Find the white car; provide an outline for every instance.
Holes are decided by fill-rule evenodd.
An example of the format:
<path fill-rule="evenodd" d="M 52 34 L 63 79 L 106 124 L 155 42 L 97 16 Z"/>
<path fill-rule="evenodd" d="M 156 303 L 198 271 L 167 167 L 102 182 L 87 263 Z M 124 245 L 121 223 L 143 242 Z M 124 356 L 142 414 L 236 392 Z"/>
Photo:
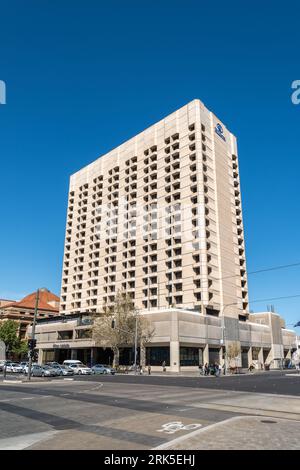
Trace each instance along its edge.
<path fill-rule="evenodd" d="M 92 370 L 91 368 L 86 366 L 81 362 L 78 364 L 79 363 L 73 364 L 69 364 L 68 363 L 68 367 L 70 367 L 74 370 L 74 374 L 77 375 L 90 375 L 92 374 Z M 63 364 L 66 365 L 67 365 L 67 364 Z"/>
<path fill-rule="evenodd" d="M 6 372 L 18 373 L 22 373 L 23 371 L 23 369 L 21 365 L 17 363 L 10 363 L 6 365 Z"/>

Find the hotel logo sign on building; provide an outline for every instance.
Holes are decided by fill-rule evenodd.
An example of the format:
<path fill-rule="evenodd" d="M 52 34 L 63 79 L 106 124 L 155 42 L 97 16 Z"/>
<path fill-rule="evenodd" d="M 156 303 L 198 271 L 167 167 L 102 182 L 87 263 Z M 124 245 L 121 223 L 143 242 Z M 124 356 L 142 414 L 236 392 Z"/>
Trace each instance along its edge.
<path fill-rule="evenodd" d="M 224 131 L 222 125 L 218 123 L 215 128 L 215 130 L 216 134 L 220 137 L 225 141 L 226 141 L 226 139 L 224 135 Z"/>
<path fill-rule="evenodd" d="M 0 105 L 2 105 L 6 104 L 6 86 L 4 81 L 0 80 Z"/>

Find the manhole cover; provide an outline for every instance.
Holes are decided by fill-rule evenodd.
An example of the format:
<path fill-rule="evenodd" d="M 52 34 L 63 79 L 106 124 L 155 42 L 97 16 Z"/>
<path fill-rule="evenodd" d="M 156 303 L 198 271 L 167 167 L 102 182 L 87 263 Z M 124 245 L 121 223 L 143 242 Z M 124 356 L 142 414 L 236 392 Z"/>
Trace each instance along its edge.
<path fill-rule="evenodd" d="M 275 424 L 278 422 L 271 420 L 261 420 L 261 423 L 271 424 Z"/>

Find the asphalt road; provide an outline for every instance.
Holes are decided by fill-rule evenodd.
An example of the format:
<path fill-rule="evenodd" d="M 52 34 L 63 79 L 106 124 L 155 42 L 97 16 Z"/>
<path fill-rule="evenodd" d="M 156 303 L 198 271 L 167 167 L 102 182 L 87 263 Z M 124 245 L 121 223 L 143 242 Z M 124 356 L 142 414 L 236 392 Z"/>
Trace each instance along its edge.
<path fill-rule="evenodd" d="M 30 383 L 3 383 L 0 379 L 0 449 L 150 449 L 165 445 L 178 438 L 183 438 L 197 430 L 228 422 L 233 418 L 256 415 L 256 416 L 286 418 L 295 424 L 300 422 L 300 377 L 288 377 L 280 372 L 261 375 L 223 378 L 140 376 L 107 376 L 77 377 L 73 380 L 58 379 L 50 381 L 44 380 Z"/>
<path fill-rule="evenodd" d="M 230 376 L 224 376 L 217 378 L 213 376 L 209 377 L 198 376 L 194 377 L 182 376 L 147 375 L 143 376 L 126 375 L 106 376 L 96 376 L 76 377 L 76 380 L 84 380 L 112 382 L 122 384 L 148 384 L 172 387 L 188 387 L 229 391 L 237 391 L 286 395 L 300 396 L 300 375 L 293 371 L 271 371 L 268 372 L 245 375 Z"/>

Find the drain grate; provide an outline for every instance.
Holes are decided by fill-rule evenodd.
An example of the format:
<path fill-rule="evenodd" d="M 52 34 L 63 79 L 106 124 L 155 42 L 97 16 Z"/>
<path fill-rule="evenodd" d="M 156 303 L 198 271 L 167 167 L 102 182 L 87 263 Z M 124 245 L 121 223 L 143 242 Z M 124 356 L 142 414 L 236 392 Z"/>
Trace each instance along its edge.
<path fill-rule="evenodd" d="M 278 421 L 268 420 L 261 420 L 261 423 L 270 424 L 276 424 L 277 422 Z"/>

